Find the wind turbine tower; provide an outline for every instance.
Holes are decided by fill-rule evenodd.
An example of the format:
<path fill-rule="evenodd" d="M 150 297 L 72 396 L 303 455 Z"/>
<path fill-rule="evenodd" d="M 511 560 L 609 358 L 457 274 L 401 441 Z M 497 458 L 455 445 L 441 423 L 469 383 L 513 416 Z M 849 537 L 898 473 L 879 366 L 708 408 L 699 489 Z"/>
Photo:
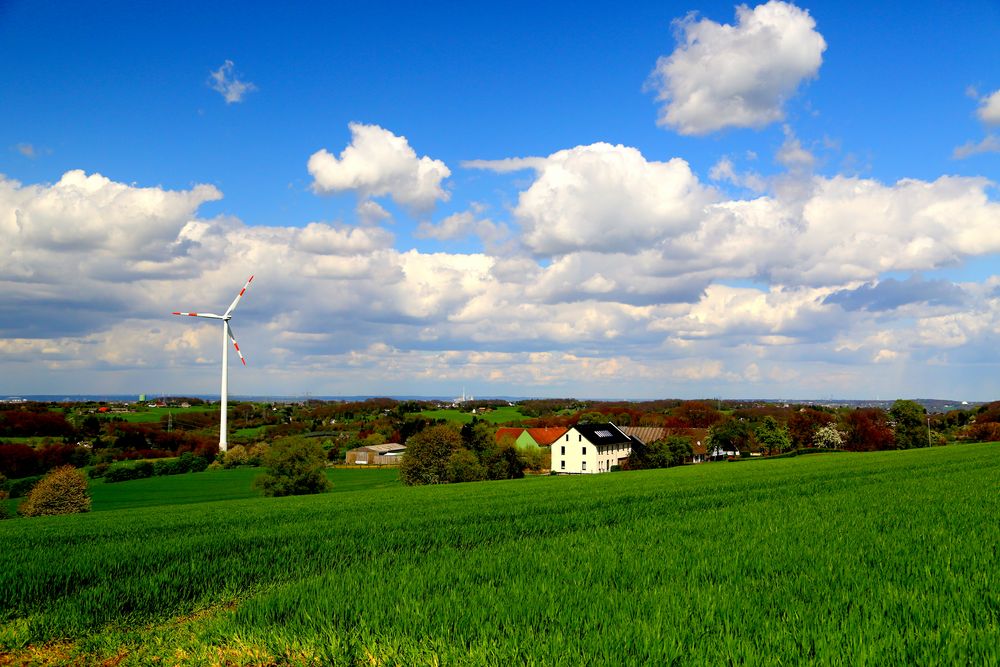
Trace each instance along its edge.
<path fill-rule="evenodd" d="M 220 315 L 208 313 L 180 312 L 172 312 L 176 315 L 222 320 L 222 367 L 220 401 L 220 433 L 219 448 L 221 452 L 227 452 L 227 410 L 228 388 L 228 345 L 230 340 L 245 367 L 246 361 L 233 334 L 230 322 L 234 311 L 253 279 L 252 274 L 224 314 Z"/>

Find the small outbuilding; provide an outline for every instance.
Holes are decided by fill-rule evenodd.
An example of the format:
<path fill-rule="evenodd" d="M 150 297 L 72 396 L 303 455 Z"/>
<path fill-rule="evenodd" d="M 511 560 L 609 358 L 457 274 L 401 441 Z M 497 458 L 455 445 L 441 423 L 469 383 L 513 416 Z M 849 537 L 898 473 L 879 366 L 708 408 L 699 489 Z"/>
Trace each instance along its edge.
<path fill-rule="evenodd" d="M 399 465 L 400 459 L 406 447 L 398 443 L 387 443 L 376 445 L 367 445 L 346 451 L 346 463 L 350 465 Z"/>

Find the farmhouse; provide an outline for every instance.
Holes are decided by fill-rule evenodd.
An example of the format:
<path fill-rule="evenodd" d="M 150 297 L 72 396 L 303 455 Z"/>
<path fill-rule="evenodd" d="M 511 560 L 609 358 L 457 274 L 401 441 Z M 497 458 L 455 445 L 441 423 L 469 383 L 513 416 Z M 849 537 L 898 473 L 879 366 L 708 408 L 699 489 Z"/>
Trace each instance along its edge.
<path fill-rule="evenodd" d="M 399 465 L 400 459 L 406 447 L 398 443 L 388 443 L 376 445 L 368 445 L 349 450 L 346 454 L 346 463 L 356 465 Z"/>
<path fill-rule="evenodd" d="M 534 449 L 551 445 L 565 434 L 567 429 L 563 427 L 526 428 L 520 427 L 500 427 L 496 433 L 496 439 L 498 443 L 503 439 L 513 439 L 518 449 Z"/>
<path fill-rule="evenodd" d="M 552 470 L 557 473 L 580 474 L 590 474 L 610 471 L 611 467 L 618 465 L 631 454 L 632 439 L 612 423 L 587 424 L 575 425 L 551 445 Z"/>
<path fill-rule="evenodd" d="M 637 438 L 642 442 L 647 444 L 672 436 L 681 436 L 689 439 L 692 447 L 692 456 L 684 460 L 688 463 L 701 463 L 709 460 L 706 444 L 708 440 L 708 430 L 704 428 L 670 427 L 656 427 L 646 426 L 638 427 L 624 426 L 619 429 L 627 435 Z"/>

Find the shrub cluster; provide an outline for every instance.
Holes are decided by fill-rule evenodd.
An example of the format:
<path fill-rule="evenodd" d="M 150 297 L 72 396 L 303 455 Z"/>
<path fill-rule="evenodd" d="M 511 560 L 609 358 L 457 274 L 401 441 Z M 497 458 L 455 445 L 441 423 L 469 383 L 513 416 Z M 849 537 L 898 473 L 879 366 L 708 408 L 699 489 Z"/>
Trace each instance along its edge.
<path fill-rule="evenodd" d="M 154 462 L 143 461 L 130 465 L 118 465 L 103 469 L 103 477 L 107 483 L 114 483 L 158 476 L 182 474 L 190 472 L 202 472 L 208 467 L 209 461 L 200 456 L 196 456 L 190 452 L 186 452 L 176 459 L 162 459 Z"/>
<path fill-rule="evenodd" d="M 222 465 L 227 469 L 233 468 L 241 465 L 258 466 L 262 464 L 264 455 L 268 452 L 268 448 L 266 444 L 262 443 L 247 447 L 241 445 L 236 445 L 228 449 L 223 458 Z"/>
<path fill-rule="evenodd" d="M 260 488 L 266 496 L 280 496 L 313 494 L 325 492 L 332 486 L 325 473 L 325 454 L 320 444 L 312 439 L 294 436 L 279 439 L 267 450 L 263 457 L 263 463 L 267 468 L 267 472 L 254 480 L 254 488 Z"/>
<path fill-rule="evenodd" d="M 449 425 L 443 424 L 429 427 L 407 440 L 407 447 L 400 464 L 400 478 L 406 485 L 418 485 L 519 478 L 524 476 L 525 461 L 516 448 L 508 442 L 497 443 L 492 428 L 487 424 L 475 421 L 463 426 L 460 431 Z"/>
<path fill-rule="evenodd" d="M 43 477 L 42 474 L 28 477 L 8 480 L 0 485 L 0 489 L 7 493 L 9 498 L 18 498 L 26 496 L 31 490 Z"/>

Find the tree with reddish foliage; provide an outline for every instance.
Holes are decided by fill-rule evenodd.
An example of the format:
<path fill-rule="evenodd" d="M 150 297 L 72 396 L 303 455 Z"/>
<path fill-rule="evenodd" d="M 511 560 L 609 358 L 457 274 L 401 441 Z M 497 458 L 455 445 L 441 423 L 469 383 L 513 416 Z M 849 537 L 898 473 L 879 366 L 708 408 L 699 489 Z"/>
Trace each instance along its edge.
<path fill-rule="evenodd" d="M 12 443 L 10 444 L 0 444 L 0 473 L 10 478 L 18 478 L 36 475 L 43 471 L 36 450 L 29 446 L 21 443 Z"/>
<path fill-rule="evenodd" d="M 90 461 L 90 453 L 86 448 L 73 445 L 54 444 L 45 446 L 36 451 L 43 470 L 47 470 L 68 465 L 78 468 L 88 465 Z"/>
<path fill-rule="evenodd" d="M 994 422 L 985 422 L 981 423 L 977 422 L 966 428 L 966 437 L 971 440 L 981 442 L 993 442 L 1000 441 L 1000 423 Z"/>
<path fill-rule="evenodd" d="M 979 424 L 984 423 L 1000 423 L 1000 402 L 992 402 L 981 406 L 980 406 L 975 416 L 975 423 Z"/>
<path fill-rule="evenodd" d="M 814 436 L 817 430 L 836 421 L 835 415 L 813 408 L 803 408 L 792 415 L 788 421 L 789 434 L 794 448 L 807 448 L 812 446 Z"/>
<path fill-rule="evenodd" d="M 0 436 L 49 437 L 67 437 L 74 433 L 74 427 L 66 421 L 64 414 L 45 409 L 41 410 L 28 409 L 0 410 Z"/>
<path fill-rule="evenodd" d="M 846 432 L 843 445 L 847 451 L 872 451 L 895 449 L 894 433 L 888 422 L 885 412 L 877 408 L 859 408 L 845 414 L 843 420 Z"/>
<path fill-rule="evenodd" d="M 697 428 L 707 428 L 718 422 L 722 419 L 722 414 L 708 403 L 701 401 L 686 401 L 672 411 L 672 416 L 677 418 L 680 423 L 675 424 L 671 423 L 670 426 Z"/>

